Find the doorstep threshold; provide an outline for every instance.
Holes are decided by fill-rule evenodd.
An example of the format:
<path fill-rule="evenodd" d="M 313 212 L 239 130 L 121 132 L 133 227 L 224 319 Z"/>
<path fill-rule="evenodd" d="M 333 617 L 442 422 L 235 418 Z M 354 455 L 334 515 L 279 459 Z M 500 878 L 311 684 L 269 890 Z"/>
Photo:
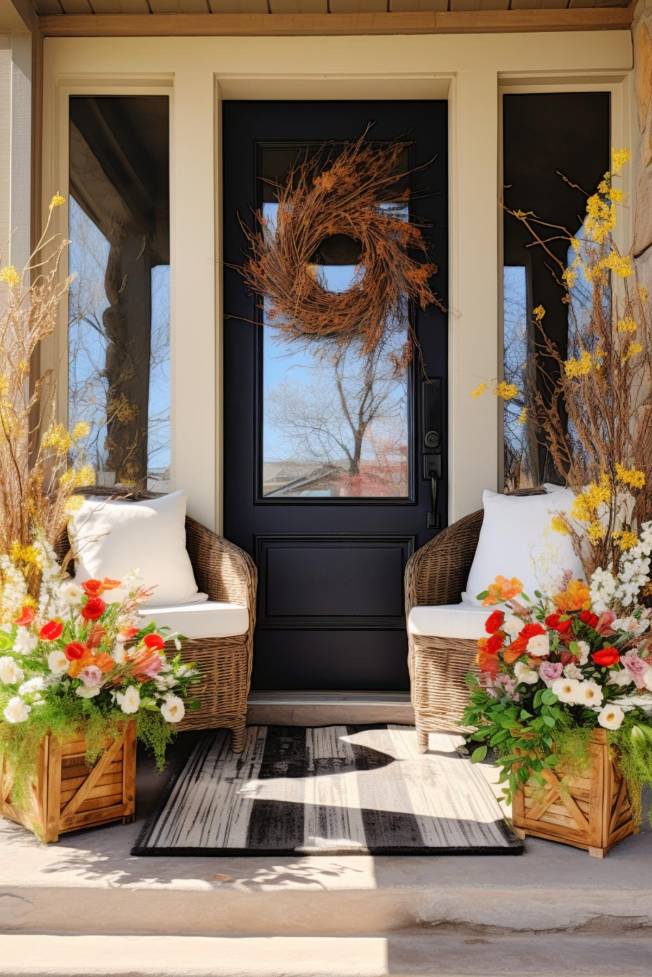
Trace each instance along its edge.
<path fill-rule="evenodd" d="M 252 692 L 249 697 L 248 722 L 252 724 L 317 725 L 395 722 L 412 725 L 415 719 L 408 692 L 348 692 L 327 690 L 321 691 L 293 691 Z"/>

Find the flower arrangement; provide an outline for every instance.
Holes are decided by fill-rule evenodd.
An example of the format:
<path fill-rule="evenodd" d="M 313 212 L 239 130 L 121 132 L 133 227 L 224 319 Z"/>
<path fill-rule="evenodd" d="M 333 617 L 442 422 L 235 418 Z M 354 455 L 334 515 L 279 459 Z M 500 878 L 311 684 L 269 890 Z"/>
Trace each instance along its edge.
<path fill-rule="evenodd" d="M 623 554 L 638 547 L 640 525 L 652 516 L 652 335 L 647 289 L 637 284 L 633 255 L 620 252 L 616 239 L 619 207 L 626 203 L 624 191 L 617 185 L 631 154 L 625 148 L 613 151 L 611 169 L 605 173 L 594 193 L 585 195 L 585 214 L 580 232 L 573 232 L 537 214 L 507 208 L 507 212 L 522 224 L 535 246 L 542 249 L 560 292 L 560 299 L 567 311 L 568 349 L 562 351 L 546 331 L 546 309 L 540 304 L 531 310 L 531 326 L 537 361 L 527 390 L 507 381 L 480 383 L 471 394 L 478 398 L 491 389 L 500 400 L 523 404 L 518 421 L 531 426 L 534 439 L 545 446 L 560 480 L 574 491 L 576 496 L 570 512 L 552 514 L 552 529 L 570 536 L 588 579 L 596 570 L 601 570 L 593 585 L 593 597 L 600 589 L 607 599 L 633 590 L 629 578 L 616 583 Z"/>
<path fill-rule="evenodd" d="M 14 565 L 10 573 L 6 557 L 3 565 L 13 584 L 0 591 L 0 605 L 5 623 L 0 631 L 0 752 L 7 756 L 19 786 L 24 788 L 36 762 L 38 743 L 47 732 L 63 738 L 84 732 L 91 762 L 98 754 L 107 737 L 120 735 L 127 720 L 136 719 L 138 737 L 153 750 L 160 767 L 175 725 L 183 719 L 192 684 L 198 674 L 192 666 L 182 662 L 179 654 L 169 661 L 163 648 L 170 640 L 181 650 L 179 636 L 161 634 L 152 623 L 144 627 L 138 622 L 138 609 L 151 594 L 134 575 L 122 581 L 88 579 L 80 585 L 64 575 L 47 543 L 36 545 L 42 578 L 38 604 L 29 596 L 26 580 Z M 120 600 L 110 600 L 118 587 L 126 595 Z"/>
<path fill-rule="evenodd" d="M 619 764 L 627 782 L 633 808 L 639 817 L 641 788 L 652 781 L 652 612 L 637 600 L 649 580 L 652 549 L 652 521 L 642 525 L 639 542 L 621 556 L 617 574 L 609 576 L 609 587 L 604 586 L 604 571 L 596 570 L 588 582 L 564 576 L 560 589 L 548 597 L 538 592 L 531 598 L 523 593 L 521 581 L 499 577 L 479 596 L 487 607 L 500 604 L 488 617 L 485 624 L 487 635 L 478 641 L 477 663 L 480 677 L 468 676 L 472 694 L 464 717 L 476 747 L 472 757 L 478 762 L 494 749 L 508 799 L 527 782 L 544 785 L 543 771 L 559 767 L 581 769 L 587 760 L 588 739 L 595 728 L 607 729 L 610 743 L 617 748 Z"/>
<path fill-rule="evenodd" d="M 61 304 L 68 293 L 72 279 L 62 276 L 60 266 L 67 244 L 53 229 L 55 212 L 66 203 L 63 195 L 55 194 L 51 199 L 47 221 L 42 236 L 22 270 L 8 264 L 0 268 L 0 590 L 13 587 L 13 576 L 18 571 L 32 597 L 38 596 L 41 579 L 39 552 L 42 541 L 55 547 L 70 514 L 82 501 L 76 489 L 95 483 L 94 469 L 85 463 L 82 446 L 90 431 L 89 425 L 82 421 L 69 430 L 56 417 L 56 379 L 51 371 L 35 372 L 39 349 L 54 333 Z"/>

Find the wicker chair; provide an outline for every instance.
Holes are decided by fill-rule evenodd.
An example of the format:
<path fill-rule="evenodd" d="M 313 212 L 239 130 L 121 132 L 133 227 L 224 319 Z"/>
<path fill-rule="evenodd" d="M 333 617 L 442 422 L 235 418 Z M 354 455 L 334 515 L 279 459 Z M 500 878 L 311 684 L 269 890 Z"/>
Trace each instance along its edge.
<path fill-rule="evenodd" d="M 189 711 L 179 726 L 179 730 L 198 730 L 214 728 L 226 728 L 232 731 L 232 749 L 240 753 L 244 746 L 248 697 L 252 669 L 256 598 L 257 571 L 251 557 L 238 547 L 219 536 L 188 516 L 186 522 L 186 545 L 199 590 L 207 594 L 210 600 L 238 604 L 247 608 L 249 623 L 246 633 L 227 637 L 189 639 L 183 642 L 182 659 L 196 664 L 201 674 L 201 684 L 193 687 L 193 691 L 200 704 L 197 710 Z M 86 494 L 120 497 L 117 489 L 105 490 L 94 488 Z M 70 548 L 65 533 L 57 550 L 62 556 Z M 154 497 L 148 493 L 130 494 L 128 499 L 136 501 Z"/>
<path fill-rule="evenodd" d="M 473 668 L 477 642 L 473 640 L 413 635 L 408 630 L 409 652 L 408 660 L 411 684 L 411 693 L 420 750 L 427 750 L 429 732 L 446 728 L 462 730 L 461 719 L 470 692 L 463 678 Z M 405 574 L 406 614 L 408 618 L 412 608 L 421 605 L 441 605 L 458 603 L 465 586 L 477 546 L 483 519 L 482 510 L 463 518 L 436 536 L 413 554 L 407 564 Z"/>

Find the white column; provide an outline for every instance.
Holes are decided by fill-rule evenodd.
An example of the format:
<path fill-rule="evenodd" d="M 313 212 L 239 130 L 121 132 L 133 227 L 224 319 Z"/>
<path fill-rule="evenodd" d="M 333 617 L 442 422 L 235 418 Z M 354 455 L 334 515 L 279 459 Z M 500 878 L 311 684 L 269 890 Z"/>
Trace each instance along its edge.
<path fill-rule="evenodd" d="M 171 319 L 172 377 L 172 485 L 188 492 L 190 513 L 210 528 L 218 525 L 218 453 L 216 312 L 215 197 L 215 130 L 216 104 L 213 72 L 205 65 L 196 67 L 184 61 L 175 73 L 171 126 Z"/>
<path fill-rule="evenodd" d="M 0 263 L 13 263 L 19 268 L 23 266 L 29 254 L 30 232 L 30 169 L 31 147 L 31 39 L 29 33 L 0 35 Z"/>
<path fill-rule="evenodd" d="M 479 507 L 483 489 L 497 486 L 499 438 L 499 410 L 492 398 L 473 400 L 470 395 L 472 388 L 482 381 L 497 377 L 499 355 L 499 239 L 498 172 L 499 148 L 497 74 L 495 70 L 479 69 L 459 72 L 452 86 L 450 108 L 450 202 L 451 224 L 450 237 L 449 472 L 449 517 L 451 522 Z"/>

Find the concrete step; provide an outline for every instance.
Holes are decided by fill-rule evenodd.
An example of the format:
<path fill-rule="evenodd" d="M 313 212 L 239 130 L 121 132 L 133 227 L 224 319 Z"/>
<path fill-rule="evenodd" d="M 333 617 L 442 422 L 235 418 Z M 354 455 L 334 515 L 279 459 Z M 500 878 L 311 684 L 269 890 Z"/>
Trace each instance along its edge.
<path fill-rule="evenodd" d="M 614 938 L 563 935 L 490 936 L 460 932 L 353 938 L 240 938 L 113 936 L 48 936 L 38 935 L 0 936 L 0 977 L 518 977 L 649 977 L 652 943 L 648 937 L 635 936 Z"/>

